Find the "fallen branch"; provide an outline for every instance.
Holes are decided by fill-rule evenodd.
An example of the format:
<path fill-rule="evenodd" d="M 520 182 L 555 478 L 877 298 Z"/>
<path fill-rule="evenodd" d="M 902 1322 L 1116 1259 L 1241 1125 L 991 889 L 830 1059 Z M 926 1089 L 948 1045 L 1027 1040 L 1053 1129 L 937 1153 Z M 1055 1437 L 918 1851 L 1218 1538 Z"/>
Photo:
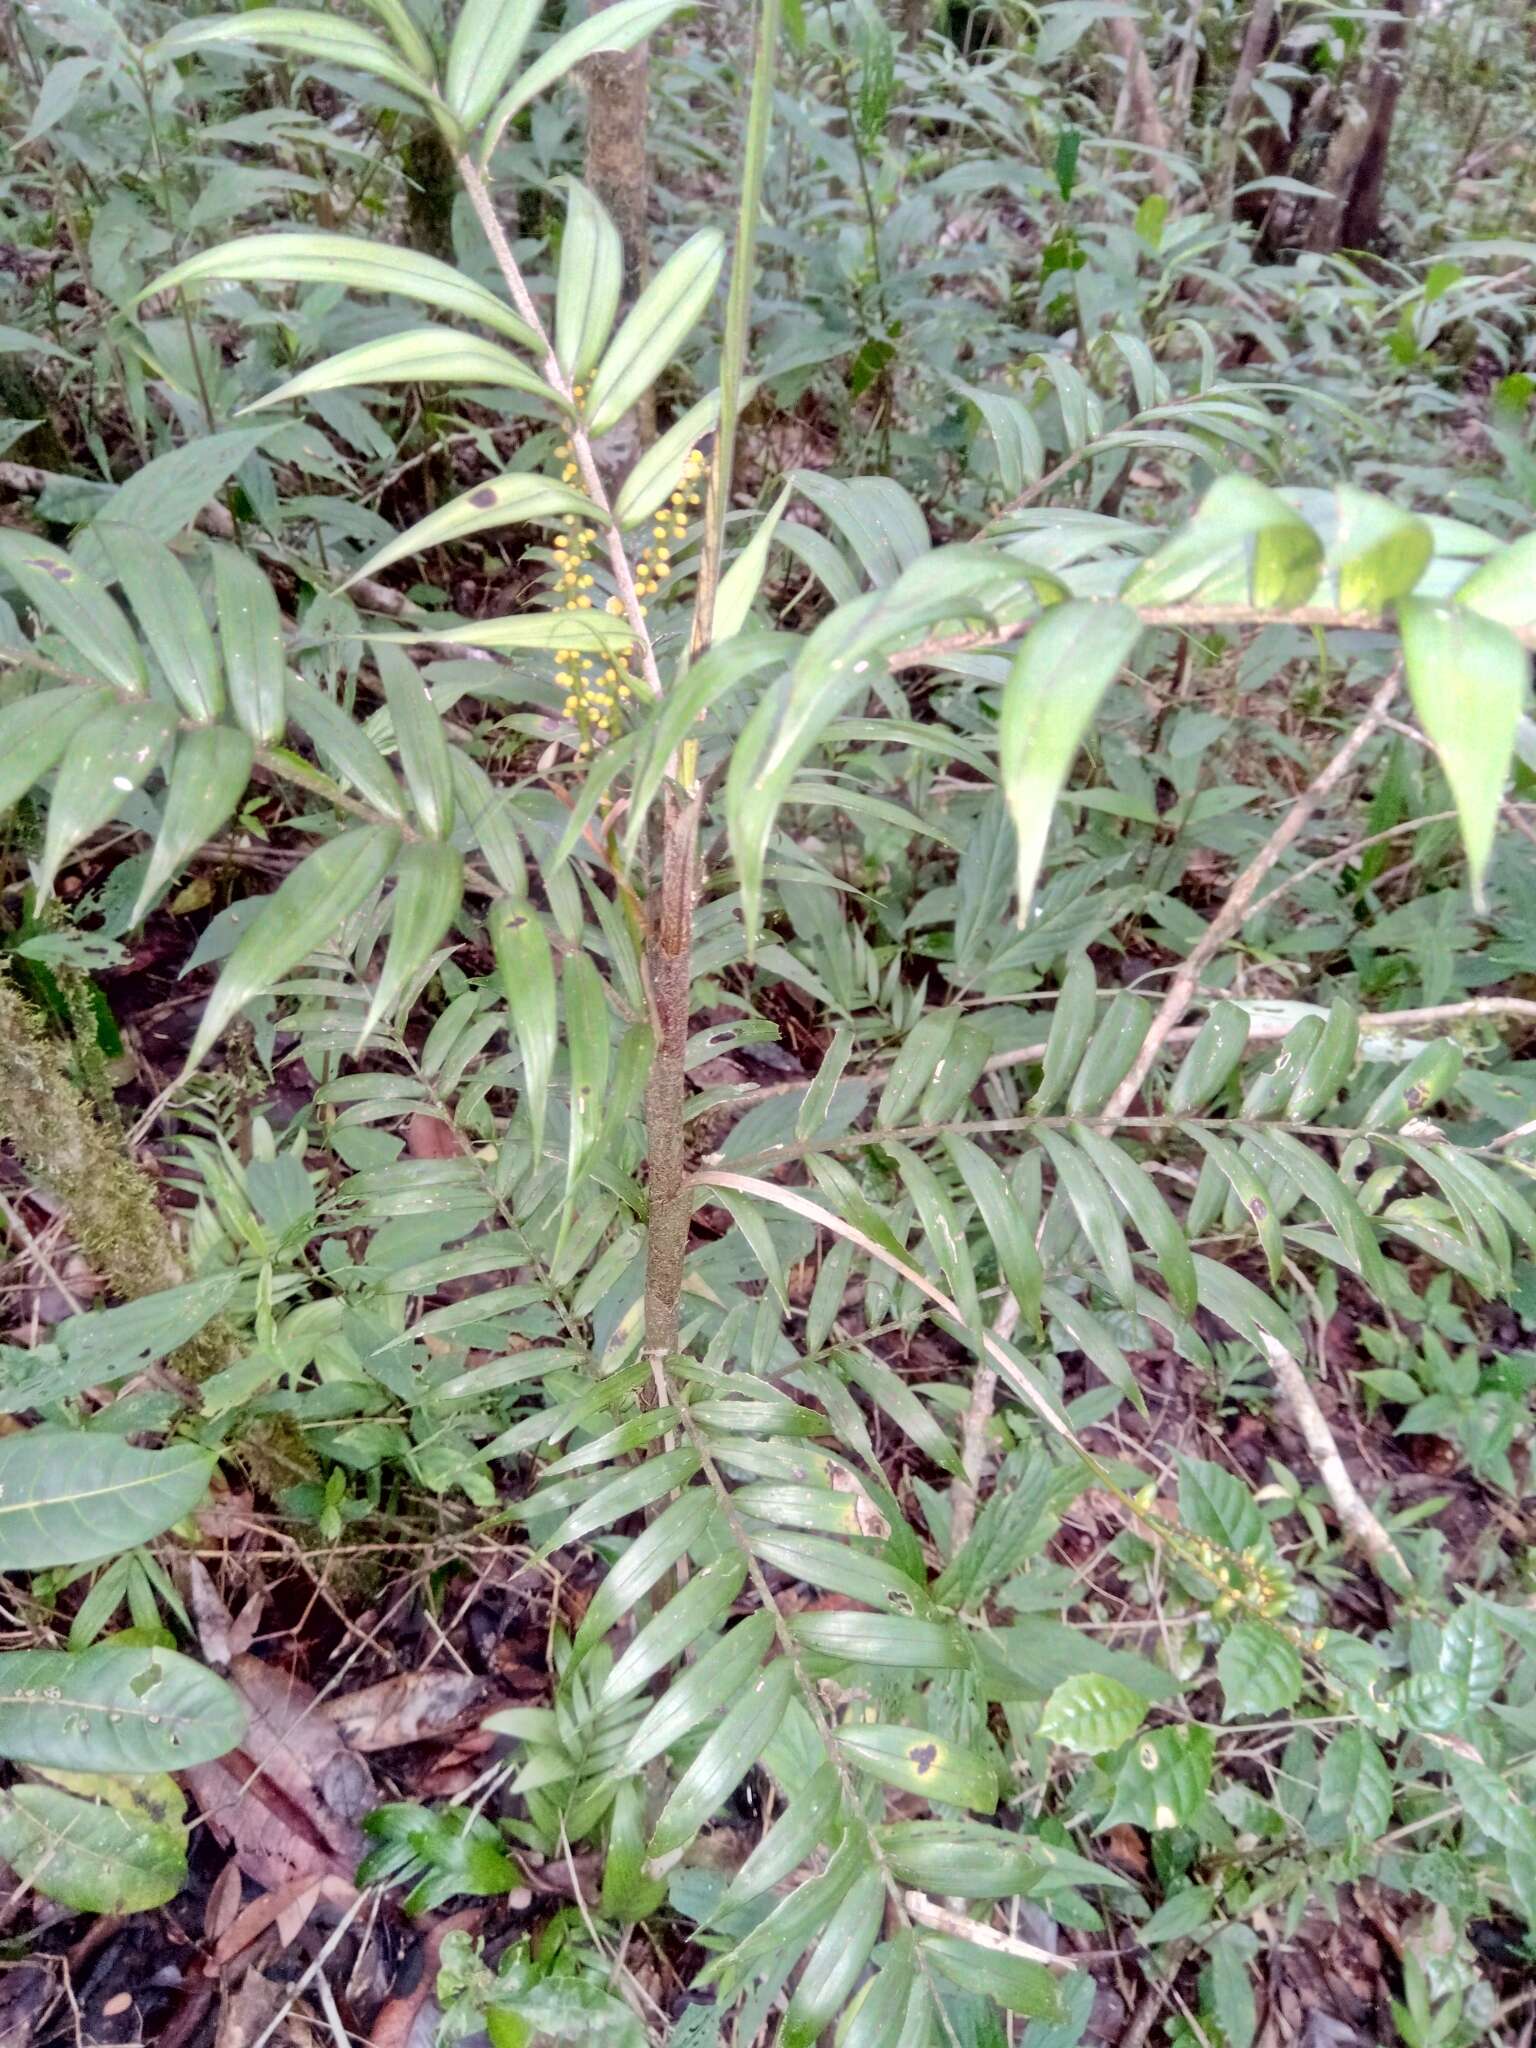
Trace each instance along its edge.
<path fill-rule="evenodd" d="M 969 1942 L 992 1953 L 1005 1955 L 1060 1971 L 1073 1970 L 1076 1966 L 1072 1959 L 992 1928 L 946 1907 L 916 1891 L 906 1891 L 903 1901 L 912 1920 L 923 1926 Z"/>

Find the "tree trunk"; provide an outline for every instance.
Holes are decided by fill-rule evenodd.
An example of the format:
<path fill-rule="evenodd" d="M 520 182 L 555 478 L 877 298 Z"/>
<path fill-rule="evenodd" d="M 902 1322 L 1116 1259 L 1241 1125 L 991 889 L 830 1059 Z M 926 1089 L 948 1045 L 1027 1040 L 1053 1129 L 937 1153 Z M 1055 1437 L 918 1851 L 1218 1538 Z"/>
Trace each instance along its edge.
<path fill-rule="evenodd" d="M 1364 150 L 1341 222 L 1341 242 L 1349 248 L 1368 248 L 1378 244 L 1381 237 L 1381 212 L 1393 127 L 1407 69 L 1409 28 L 1418 18 L 1420 0 L 1392 0 L 1399 19 L 1383 27 L 1380 59 L 1365 93 L 1373 115 Z"/>
<path fill-rule="evenodd" d="M 643 286 L 648 266 L 647 220 L 649 192 L 647 141 L 649 43 L 644 41 L 626 52 L 600 52 L 588 59 L 584 69 L 588 98 L 586 131 L 585 182 L 608 211 L 619 231 L 624 249 L 626 297 L 632 299 Z M 617 0 L 593 0 L 594 14 Z"/>
<path fill-rule="evenodd" d="M 1171 197 L 1176 183 L 1167 160 L 1170 146 L 1168 132 L 1158 105 L 1155 82 L 1136 22 L 1128 16 L 1115 16 L 1105 22 L 1107 40 L 1124 65 L 1123 120 L 1133 138 L 1147 154 L 1147 173 L 1158 190 Z M 1117 112 L 1117 131 L 1122 123 Z"/>
<path fill-rule="evenodd" d="M 1217 214 L 1225 220 L 1231 217 L 1244 128 L 1255 82 L 1273 42 L 1277 0 L 1257 0 L 1250 13 L 1219 132 L 1219 179 L 1217 199 Z"/>
<path fill-rule="evenodd" d="M 1171 106 L 1168 128 L 1173 148 L 1181 150 L 1191 113 L 1201 53 L 1200 30 L 1205 0 L 1190 0 L 1189 7 L 1171 89 Z"/>

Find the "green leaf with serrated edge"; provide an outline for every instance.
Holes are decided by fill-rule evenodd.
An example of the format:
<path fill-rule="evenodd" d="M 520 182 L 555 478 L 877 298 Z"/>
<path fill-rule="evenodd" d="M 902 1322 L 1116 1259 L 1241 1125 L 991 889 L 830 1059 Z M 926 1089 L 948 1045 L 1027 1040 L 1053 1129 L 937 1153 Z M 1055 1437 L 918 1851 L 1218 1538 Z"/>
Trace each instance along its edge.
<path fill-rule="evenodd" d="M 111 701 L 107 692 L 68 685 L 19 698 L 0 708 L 0 815 L 7 811 L 50 771 L 71 740 L 94 713 Z"/>
<path fill-rule="evenodd" d="M 1194 1315 L 1197 1305 L 1197 1285 L 1192 1256 L 1180 1225 L 1149 1174 L 1131 1160 L 1110 1140 L 1087 1126 L 1078 1125 L 1072 1128 L 1072 1139 L 1098 1171 L 1152 1253 L 1174 1304 L 1187 1315 Z"/>
<path fill-rule="evenodd" d="M 92 678 L 101 676 L 132 696 L 143 696 L 147 681 L 142 653 L 125 617 L 104 588 L 62 551 L 47 542 L 0 527 L 0 568 L 47 623 L 59 632 L 78 655 Z"/>
<path fill-rule="evenodd" d="M 124 797 L 142 785 L 168 751 L 177 726 L 173 713 L 162 704 L 110 702 L 90 715 L 73 736 L 63 756 L 50 799 L 43 851 L 37 874 L 37 895 L 40 903 L 50 895 L 60 865 L 81 842 L 118 813 Z"/>
<path fill-rule="evenodd" d="M 925 1798 L 934 1804 L 959 1806 L 989 1814 L 996 1810 L 999 1791 L 996 1769 L 983 1755 L 961 1747 L 948 1737 L 908 1727 L 870 1723 L 848 1723 L 838 1730 L 839 1749 L 868 1775 L 901 1791 Z"/>
<path fill-rule="evenodd" d="M 653 1860 L 682 1848 L 723 1805 L 762 1754 L 782 1720 L 797 1683 L 794 1665 L 781 1657 L 753 1677 L 682 1776 L 658 1818 L 648 1850 Z"/>
<path fill-rule="evenodd" d="M 162 60 L 174 60 L 194 50 L 229 44 L 276 48 L 359 71 L 378 78 L 416 98 L 429 101 L 434 97 L 429 86 L 384 40 L 362 25 L 311 9 L 275 7 L 180 23 L 151 47 L 151 54 Z"/>
<path fill-rule="evenodd" d="M 723 264 L 724 240 L 718 229 L 701 229 L 671 255 L 641 294 L 594 370 L 584 409 L 590 432 L 598 436 L 608 431 L 640 400 L 674 359 L 682 341 L 698 323 L 713 294 Z"/>
<path fill-rule="evenodd" d="M 1060 1192 L 1065 1196 L 1097 1264 L 1104 1284 L 1124 1307 L 1134 1301 L 1135 1280 L 1124 1230 L 1107 1186 L 1088 1160 L 1057 1132 L 1041 1129 L 1037 1134 L 1040 1145 L 1052 1162 Z"/>
<path fill-rule="evenodd" d="M 915 1995 L 927 1999 L 927 1986 L 916 1977 L 915 1944 L 912 1934 L 903 1934 L 885 1950 L 877 1973 L 857 1993 L 835 2037 L 837 2048 L 905 2048 L 905 2019 Z M 930 2038 L 928 2018 L 925 2013 L 920 2034 L 914 2026 L 913 2041 L 927 2042 Z"/>
<path fill-rule="evenodd" d="M 73 1430 L 42 1426 L 0 1438 L 0 1570 L 35 1570 L 88 1562 L 146 1543 L 182 1519 L 203 1500 L 215 1463 L 213 1454 L 187 1443 L 160 1450 L 142 1450 L 115 1436 L 87 1436 Z"/>
<path fill-rule="evenodd" d="M 461 390 L 478 386 L 516 389 L 555 404 L 560 402 L 554 388 L 506 350 L 484 338 L 428 322 L 345 350 L 294 376 L 241 409 L 241 416 L 324 392 L 395 383 L 445 383 Z"/>
<path fill-rule="evenodd" d="M 1066 1107 L 1073 1116 L 1091 1116 L 1099 1112 L 1129 1070 L 1151 1024 L 1151 1008 L 1144 997 L 1122 990 L 1110 1000 L 1068 1090 Z"/>
<path fill-rule="evenodd" d="M 1229 1720 L 1241 1715 L 1285 1712 L 1297 1703 L 1304 1679 L 1300 1655 L 1292 1639 L 1278 1629 L 1257 1621 L 1239 1621 L 1221 1644 L 1217 1657 L 1217 1669 L 1224 1693 L 1224 1717 Z"/>
<path fill-rule="evenodd" d="M 736 1700 L 759 1667 L 773 1637 L 773 1616 L 759 1611 L 736 1623 L 676 1678 L 634 1731 L 615 1767 L 620 1775 L 629 1775 L 678 1742 L 695 1727 Z"/>
<path fill-rule="evenodd" d="M 457 809 L 463 826 L 483 855 L 495 881 L 508 896 L 519 899 L 526 896 L 528 884 L 527 866 L 514 820 L 510 794 L 496 786 L 481 766 L 459 747 L 450 749 L 450 763 Z"/>
<path fill-rule="evenodd" d="M 0 1855 L 20 1879 L 73 1911 L 105 1916 L 146 1911 L 167 1903 L 180 1889 L 186 1877 L 185 1830 L 179 1825 L 166 1825 L 118 1807 L 76 1797 L 51 1785 L 24 1784 L 0 1794 Z"/>
<path fill-rule="evenodd" d="M 1434 747 L 1451 790 L 1466 851 L 1475 906 L 1483 907 L 1482 882 L 1491 853 L 1499 807 L 1510 770 L 1516 731 L 1528 689 L 1530 656 L 1506 627 L 1460 605 L 1409 598 L 1400 602 L 1397 613 L 1408 689 L 1419 724 Z"/>
<path fill-rule="evenodd" d="M 812 2048 L 827 2027 L 844 2009 L 879 1937 L 887 1901 L 884 1877 L 878 1869 L 868 1868 L 858 1877 L 832 1915 L 804 1963 L 778 2035 L 779 2048 Z"/>
<path fill-rule="evenodd" d="M 1078 1072 L 1098 1019 L 1095 972 L 1086 952 L 1074 954 L 1063 978 L 1046 1043 L 1041 1082 L 1029 1104 L 1034 1114 L 1048 1114 L 1060 1100 Z"/>
<path fill-rule="evenodd" d="M 566 195 L 566 214 L 557 279 L 554 331 L 555 355 L 568 379 L 583 379 L 598 361 L 612 331 L 622 292 L 624 263 L 621 237 L 603 204 L 579 179 L 561 179 Z"/>
<path fill-rule="evenodd" d="M 313 742 L 325 765 L 374 809 L 403 822 L 407 811 L 404 797 L 387 761 L 353 718 L 320 689 L 294 671 L 286 679 L 287 710 L 294 724 Z"/>
<path fill-rule="evenodd" d="M 1358 1043 L 1358 1020 L 1352 1005 L 1337 999 L 1331 1006 L 1320 1038 L 1302 1061 L 1286 1104 L 1287 1118 L 1304 1123 L 1339 1095 L 1353 1069 Z"/>
<path fill-rule="evenodd" d="M 1248 1488 L 1234 1475 L 1212 1462 L 1181 1456 L 1179 1463 L 1179 1520 L 1192 1535 L 1239 1554 L 1257 1545 L 1271 1555 L 1273 1546 L 1268 1527 Z"/>
<path fill-rule="evenodd" d="M 1248 1040 L 1250 1021 L 1248 1014 L 1235 1005 L 1221 1001 L 1214 1005 L 1173 1079 L 1168 1096 L 1168 1110 L 1175 1116 L 1195 1115 L 1213 1099 L 1239 1065 Z"/>
<path fill-rule="evenodd" d="M 383 969 L 356 1042 L 359 1053 L 380 1019 L 391 1014 L 404 992 L 446 934 L 461 905 L 463 893 L 463 859 L 452 846 L 424 840 L 404 847 L 397 861 L 395 886 L 390 902 L 390 936 Z"/>
<path fill-rule="evenodd" d="M 192 284 L 222 281 L 274 284 L 311 283 L 405 297 L 482 323 L 525 347 L 536 348 L 536 338 L 505 302 L 446 263 L 408 250 L 339 234 L 277 232 L 240 238 L 195 255 L 147 285 L 133 303 Z"/>
<path fill-rule="evenodd" d="M 224 707 L 223 675 L 214 641 L 198 594 L 183 564 L 168 547 L 141 532 L 107 521 L 97 521 L 92 529 L 102 546 L 113 573 L 129 601 L 145 637 L 176 700 L 187 715 L 198 720 L 216 719 Z"/>
<path fill-rule="evenodd" d="M 380 646 L 375 656 L 406 785 L 423 828 L 433 839 L 447 838 L 454 821 L 454 790 L 448 747 L 442 723 L 415 665 L 396 647 Z"/>
<path fill-rule="evenodd" d="M 1209 1887 L 1187 1886 L 1171 1894 L 1138 1930 L 1138 1939 L 1141 1944 L 1151 1947 L 1197 1935 L 1216 1918 L 1215 1894 Z"/>
<path fill-rule="evenodd" d="M 1524 636 L 1536 625 L 1536 533 L 1528 533 L 1492 555 L 1458 586 L 1454 594 L 1455 603 Z"/>
<path fill-rule="evenodd" d="M 842 1800 L 841 1785 L 835 1768 L 829 1760 L 818 1765 L 804 1784 L 792 1790 L 788 1806 L 737 1871 L 716 1911 L 722 1915 L 770 1890 L 794 1873 L 816 1848 L 835 1843 Z"/>
<path fill-rule="evenodd" d="M 1071 1676 L 1056 1687 L 1046 1702 L 1039 1729 L 1042 1738 L 1089 1755 L 1100 1755 L 1120 1747 L 1138 1730 L 1145 1716 L 1146 1702 L 1128 1687 L 1111 1677 L 1090 1672 Z"/>
<path fill-rule="evenodd" d="M 942 1142 L 974 1202 L 994 1251 L 1001 1274 L 1027 1322 L 1039 1331 L 1043 1268 L 1026 1221 L 996 1162 L 978 1146 L 956 1134 L 948 1134 Z"/>
<path fill-rule="evenodd" d="M 653 1676 L 681 1658 L 728 1613 L 746 1577 L 746 1564 L 739 1555 L 727 1554 L 713 1560 L 692 1576 L 639 1630 L 598 1690 L 597 1705 L 608 1708 L 639 1692 Z"/>
<path fill-rule="evenodd" d="M 137 925 L 167 884 L 199 849 L 208 843 L 236 811 L 249 785 L 255 750 L 248 736 L 227 726 L 205 726 L 180 735 L 169 774 L 163 818 L 132 914 L 132 922 Z"/>
<path fill-rule="evenodd" d="M 935 1895 L 971 1898 L 1001 1898 L 1030 1893 L 1044 1866 L 1034 1852 L 1036 1846 L 1027 1838 L 1005 1829 L 959 1819 L 891 1822 L 877 1829 L 877 1839 L 888 1864 L 899 1881 Z"/>
<path fill-rule="evenodd" d="M 210 996 L 183 1071 L 193 1072 L 243 1007 L 272 988 L 338 930 L 384 880 L 399 850 L 399 834 L 390 826 L 370 826 L 342 834 L 310 854 L 263 904 L 229 957 Z"/>
<path fill-rule="evenodd" d="M 1018 841 L 1017 916 L 1021 929 L 1028 922 L 1055 804 L 1105 690 L 1129 660 L 1142 631 L 1139 617 L 1122 605 L 1074 599 L 1051 608 L 1027 636 L 1013 664 L 1003 696 L 998 725 L 999 775 Z"/>
<path fill-rule="evenodd" d="M 480 483 L 424 518 L 370 557 L 341 587 L 345 590 L 364 578 L 374 578 L 397 561 L 488 529 L 517 524 L 551 524 L 569 516 L 596 522 L 602 517 L 590 501 L 567 485 L 529 473 L 514 473 Z"/>
<path fill-rule="evenodd" d="M 1048 2024 L 1064 2017 L 1061 1994 L 1055 1976 L 1047 1967 L 956 1936 L 925 1932 L 919 1939 L 920 1950 L 939 1973 L 968 1992 L 988 1996 L 1008 2010 Z"/>
<path fill-rule="evenodd" d="M 1456 1608 L 1441 1635 L 1439 1661 L 1439 1673 L 1464 1693 L 1469 1709 L 1476 1711 L 1488 1705 L 1502 1684 L 1504 1655 L 1501 1639 L 1493 1619 L 1481 1602 L 1469 1601 Z"/>
<path fill-rule="evenodd" d="M 1379 614 L 1392 602 L 1410 593 L 1418 583 L 1434 552 L 1433 536 L 1425 522 L 1399 510 L 1388 501 L 1349 484 L 1339 484 L 1334 492 L 1338 515 L 1337 536 L 1329 554 L 1336 571 L 1339 602 L 1345 611 Z"/>
<path fill-rule="evenodd" d="M 699 1469 L 699 1455 L 689 1447 L 682 1447 L 666 1452 L 607 1481 L 569 1513 L 554 1535 L 539 1548 L 542 1557 L 607 1527 L 689 1481 Z"/>
<path fill-rule="evenodd" d="M 286 722 L 286 655 L 279 604 L 266 576 L 252 559 L 233 547 L 213 549 L 215 605 L 231 706 L 241 726 L 260 745 L 279 738 Z"/>
<path fill-rule="evenodd" d="M 1323 1811 L 1340 1815 L 1351 1832 L 1372 1843 L 1380 1840 L 1390 1824 L 1393 1806 L 1392 1772 L 1373 1737 L 1361 1726 L 1345 1726 L 1333 1736 L 1324 1755 L 1319 1782 L 1319 1802 Z M 1450 1757 L 1446 1760 L 1454 1771 L 1457 1759 Z"/>
<path fill-rule="evenodd" d="M 621 52 L 635 47 L 680 8 L 687 0 L 618 0 L 557 37 L 514 83 L 491 115 L 480 153 L 482 167 L 489 164 L 508 121 L 586 58 L 600 51 Z"/>
<path fill-rule="evenodd" d="M 940 1671 L 970 1668 L 971 1655 L 962 1630 L 947 1622 L 908 1617 L 844 1612 L 807 1612 L 792 1617 L 791 1630 L 804 1648 L 848 1662 L 893 1666 L 913 1670 Z"/>
<path fill-rule="evenodd" d="M 485 117 L 519 62 L 528 37 L 540 17 L 540 0 L 466 0 L 453 30 L 444 71 L 443 91 L 447 104 L 466 130 L 473 131 Z"/>
<path fill-rule="evenodd" d="M 33 1651 L 0 1654 L 0 1755 L 17 1764 L 99 1772 L 175 1771 L 218 1758 L 240 1741 L 246 1720 L 236 1693 L 212 1671 L 171 1650 L 108 1641 L 79 1652 Z"/>
<path fill-rule="evenodd" d="M 1190 1724 L 1143 1733 L 1132 1742 L 1117 1772 L 1112 1804 L 1098 1825 L 1101 1832 L 1123 1822 L 1157 1831 L 1192 1824 L 1208 1795 L 1215 1747 L 1210 1729 L 1200 1724 Z"/>
<path fill-rule="evenodd" d="M 553 955 L 544 928 L 531 904 L 503 899 L 491 906 L 490 931 L 500 986 L 510 1014 L 514 1038 L 523 1064 L 524 1100 L 530 1120 L 535 1157 L 541 1152 L 547 1102 L 558 1032 L 557 1002 Z"/>
<path fill-rule="evenodd" d="M 1245 1154 L 1225 1138 L 1197 1128 L 1190 1133 L 1207 1157 L 1214 1162 L 1237 1198 L 1246 1221 L 1254 1230 L 1265 1254 L 1271 1285 L 1278 1285 L 1285 1258 L 1284 1241 L 1269 1190 Z"/>
<path fill-rule="evenodd" d="M 1235 472 L 1219 478 L 1205 496 L 1193 520 L 1130 574 L 1119 595 L 1126 604 L 1157 605 L 1181 602 L 1198 595 L 1209 602 L 1251 603 L 1263 609 L 1289 609 L 1304 604 L 1317 585 L 1323 557 L 1322 543 L 1308 525 L 1282 498 L 1253 478 Z"/>
<path fill-rule="evenodd" d="M 1257 2016 L 1249 1966 L 1258 1953 L 1258 1939 L 1250 1927 L 1230 1923 L 1208 1941 L 1210 2004 L 1222 2039 L 1228 2048 L 1251 2048 L 1257 2032 Z"/>
<path fill-rule="evenodd" d="M 772 544 L 791 491 L 787 485 L 774 504 L 761 519 L 747 544 L 729 565 L 719 583 L 711 626 L 712 639 L 716 643 L 727 642 L 746 626 L 766 572 Z"/>

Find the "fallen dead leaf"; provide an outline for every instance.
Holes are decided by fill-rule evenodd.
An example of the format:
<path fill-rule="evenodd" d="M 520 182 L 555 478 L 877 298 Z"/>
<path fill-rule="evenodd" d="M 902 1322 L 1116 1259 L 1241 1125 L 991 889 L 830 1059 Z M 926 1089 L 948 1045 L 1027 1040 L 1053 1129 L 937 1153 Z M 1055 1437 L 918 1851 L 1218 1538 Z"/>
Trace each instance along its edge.
<path fill-rule="evenodd" d="M 355 1753 L 372 1753 L 437 1738 L 475 1726 L 500 1698 L 497 1688 L 481 1676 L 446 1670 L 411 1672 L 324 1702 L 320 1711 Z"/>
<path fill-rule="evenodd" d="M 335 1876 L 305 1877 L 258 1896 L 235 1915 L 218 1939 L 206 1968 L 209 1974 L 217 1974 L 275 1925 L 284 1946 L 290 1946 L 317 1907 L 323 1903 L 343 1914 L 357 1899 L 356 1889 L 349 1881 Z"/>

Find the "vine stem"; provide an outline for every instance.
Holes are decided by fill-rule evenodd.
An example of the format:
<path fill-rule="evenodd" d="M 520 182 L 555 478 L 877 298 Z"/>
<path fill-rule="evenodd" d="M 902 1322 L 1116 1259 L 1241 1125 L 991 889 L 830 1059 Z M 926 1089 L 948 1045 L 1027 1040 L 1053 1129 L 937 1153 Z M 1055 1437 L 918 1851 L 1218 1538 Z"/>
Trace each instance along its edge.
<path fill-rule="evenodd" d="M 608 560 L 615 584 L 640 654 L 642 672 L 653 698 L 661 697 L 663 690 L 653 644 L 619 526 L 574 397 L 573 388 L 557 358 L 542 319 L 503 228 L 481 170 L 466 152 L 455 159 L 459 176 L 516 310 L 535 336 L 542 357 L 541 372 L 559 396 L 568 413 L 568 437 L 584 490 L 602 514 Z"/>

